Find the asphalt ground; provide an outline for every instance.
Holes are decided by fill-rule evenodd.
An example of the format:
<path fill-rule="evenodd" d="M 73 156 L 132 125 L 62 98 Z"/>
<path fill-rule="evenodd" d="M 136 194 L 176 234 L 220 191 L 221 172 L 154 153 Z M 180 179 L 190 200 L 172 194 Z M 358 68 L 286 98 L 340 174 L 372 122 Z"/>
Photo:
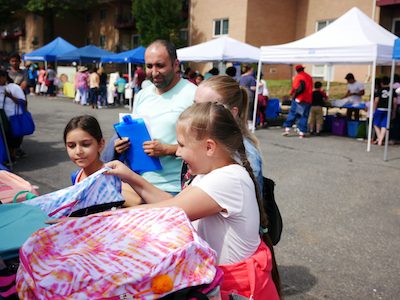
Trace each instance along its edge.
<path fill-rule="evenodd" d="M 389 162 L 383 162 L 383 147 L 373 145 L 370 153 L 366 151 L 366 142 L 350 138 L 329 135 L 300 139 L 295 136 L 281 137 L 282 128 L 272 128 L 256 130 L 264 157 L 264 174 L 276 182 L 275 195 L 284 220 L 284 229 L 281 240 L 275 250 L 281 274 L 286 299 L 400 299 L 400 196 L 400 146 L 389 146 Z M 29 108 L 36 122 L 36 132 L 24 139 L 23 148 L 28 156 L 18 161 L 14 168 L 15 172 L 32 183 L 38 185 L 42 194 L 62 188 L 70 185 L 70 173 L 77 168 L 69 161 L 63 141 L 63 129 L 71 117 L 82 114 L 92 114 L 100 121 L 106 140 L 114 134 L 112 125 L 118 121 L 118 112 L 127 112 L 127 108 L 94 109 L 74 104 L 71 99 L 38 97 L 29 97 Z"/>

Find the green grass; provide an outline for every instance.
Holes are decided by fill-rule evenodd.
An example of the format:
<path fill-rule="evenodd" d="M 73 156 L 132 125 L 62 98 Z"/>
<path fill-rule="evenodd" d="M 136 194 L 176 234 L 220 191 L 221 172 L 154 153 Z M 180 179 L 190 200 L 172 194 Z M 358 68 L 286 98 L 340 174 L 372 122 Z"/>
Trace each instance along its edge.
<path fill-rule="evenodd" d="M 269 90 L 270 98 L 277 98 L 281 99 L 285 96 L 289 96 L 289 94 L 291 87 L 291 80 L 267 80 L 267 85 Z M 347 89 L 347 84 L 340 82 L 331 82 L 329 95 L 331 99 L 339 99 L 343 97 L 346 93 Z M 323 84 L 323 88 L 326 89 L 326 83 L 324 80 Z M 367 94 L 363 99 L 369 99 Z"/>

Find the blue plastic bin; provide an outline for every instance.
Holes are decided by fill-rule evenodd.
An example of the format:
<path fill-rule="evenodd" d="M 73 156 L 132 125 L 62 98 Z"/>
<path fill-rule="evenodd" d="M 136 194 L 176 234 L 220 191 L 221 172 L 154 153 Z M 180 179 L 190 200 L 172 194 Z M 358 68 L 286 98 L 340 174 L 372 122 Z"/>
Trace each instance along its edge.
<path fill-rule="evenodd" d="M 347 121 L 347 134 L 349 137 L 356 138 L 358 133 L 358 130 L 360 123 L 359 121 Z"/>

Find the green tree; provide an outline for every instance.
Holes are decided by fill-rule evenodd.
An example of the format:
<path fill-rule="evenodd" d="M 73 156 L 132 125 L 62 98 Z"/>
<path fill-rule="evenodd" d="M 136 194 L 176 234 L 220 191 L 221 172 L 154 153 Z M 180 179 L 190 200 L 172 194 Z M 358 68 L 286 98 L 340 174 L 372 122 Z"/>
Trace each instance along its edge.
<path fill-rule="evenodd" d="M 16 0 L 12 1 L 8 0 L 0 0 L 0 17 L 1 15 L 0 22 L 0 26 L 6 25 L 10 23 L 13 19 L 16 12 L 21 10 L 24 9 L 26 4 L 27 0 Z"/>
<path fill-rule="evenodd" d="M 93 0 L 32 0 L 26 0 L 25 9 L 30 12 L 37 14 L 43 17 L 45 22 L 44 31 L 45 29 L 44 35 L 47 42 L 55 38 L 54 33 L 54 18 L 64 17 L 67 13 L 74 12 L 79 13 L 83 15 L 88 7 L 89 8 L 99 1 Z"/>
<path fill-rule="evenodd" d="M 141 43 L 146 46 L 156 39 L 164 39 L 172 41 L 177 47 L 182 47 L 184 42 L 180 36 L 180 29 L 184 28 L 185 22 L 182 16 L 182 0 L 134 0 L 132 6 L 133 15 L 136 21 L 136 27 L 140 35 Z"/>

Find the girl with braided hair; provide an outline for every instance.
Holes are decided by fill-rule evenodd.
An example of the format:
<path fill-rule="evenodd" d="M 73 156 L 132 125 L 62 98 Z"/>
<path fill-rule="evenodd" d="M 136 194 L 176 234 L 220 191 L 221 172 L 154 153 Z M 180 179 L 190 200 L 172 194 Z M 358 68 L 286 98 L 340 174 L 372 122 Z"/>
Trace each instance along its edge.
<path fill-rule="evenodd" d="M 147 207 L 179 207 L 184 210 L 201 237 L 217 252 L 219 266 L 224 272 L 224 279 L 221 285 L 222 299 L 228 299 L 230 294 L 236 294 L 253 299 L 280 299 L 279 278 L 271 244 L 267 234 L 260 233 L 260 228 L 266 228 L 267 220 L 258 191 L 258 186 L 246 154 L 241 130 L 230 111 L 220 104 L 209 102 L 194 104 L 183 112 L 179 118 L 176 126 L 178 146 L 177 155 L 187 162 L 190 173 L 196 176 L 188 187 L 175 197 L 158 189 L 120 162 L 114 161 L 107 164 L 111 169 L 108 173 L 119 177 L 136 191 L 146 203 Z"/>

